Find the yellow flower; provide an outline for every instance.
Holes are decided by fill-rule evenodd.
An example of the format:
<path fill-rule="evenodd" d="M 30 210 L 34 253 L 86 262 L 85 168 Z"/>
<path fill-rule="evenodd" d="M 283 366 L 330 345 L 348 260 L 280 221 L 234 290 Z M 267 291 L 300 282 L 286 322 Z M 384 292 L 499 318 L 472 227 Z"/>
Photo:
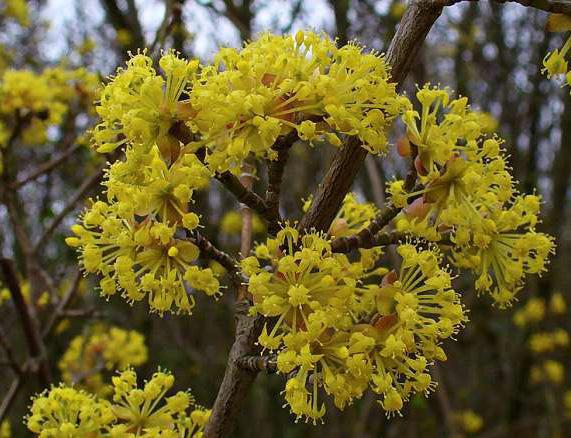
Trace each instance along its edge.
<path fill-rule="evenodd" d="M 172 310 L 173 306 L 177 311 L 190 314 L 195 304 L 194 294 L 187 290 L 186 282 L 210 295 L 217 295 L 219 288 L 218 281 L 210 269 L 201 269 L 193 265 L 199 255 L 199 249 L 191 242 L 175 237 L 176 225 L 154 221 L 150 216 L 141 222 L 136 221 L 132 214 L 123 214 L 121 204 L 107 204 L 98 200 L 82 216 L 82 225 L 76 224 L 71 229 L 77 237 L 71 237 L 65 240 L 70 246 L 77 247 L 80 252 L 80 259 L 86 272 L 102 274 L 100 285 L 102 295 L 107 296 L 115 294 L 118 289 L 129 302 L 140 301 L 147 295 L 151 310 L 161 313 Z M 197 271 L 200 276 L 200 281 L 195 281 Z"/>
<path fill-rule="evenodd" d="M 381 283 L 380 275 L 388 273 L 385 268 L 378 268 L 369 260 L 370 254 L 361 254 L 361 260 L 352 262 L 344 255 L 331 253 L 330 240 L 315 232 L 300 237 L 295 229 L 284 227 L 275 238 L 257 246 L 255 251 L 260 260 L 252 256 L 242 261 L 243 272 L 250 276 L 248 288 L 254 300 L 253 312 L 275 318 L 275 323 L 263 328 L 259 341 L 264 348 L 277 352 L 278 372 L 289 375 L 296 370 L 295 377 L 289 377 L 284 393 L 291 410 L 295 415 L 315 422 L 324 416 L 325 406 L 316 399 L 321 386 L 339 408 L 343 409 L 370 387 L 384 398 L 379 402 L 387 413 L 398 412 L 413 393 L 429 391 L 434 385 L 426 369 L 430 361 L 446 359 L 439 342 L 457 332 L 466 319 L 458 295 L 450 287 L 450 274 L 439 267 L 442 259 L 436 248 L 418 249 L 412 244 L 401 245 L 397 249 L 403 260 L 399 275 L 392 271 Z M 269 266 L 261 266 L 267 261 Z"/>
<path fill-rule="evenodd" d="M 165 78 L 156 72 L 151 58 L 142 53 L 132 56 L 127 63 L 127 68 L 118 70 L 117 74 L 102 91 L 97 111 L 103 121 L 94 129 L 94 137 L 98 152 L 107 153 L 128 142 L 145 150 L 157 143 L 164 159 L 169 163 L 175 160 L 180 149 L 179 142 L 168 133 L 175 121 L 188 119 L 192 113 L 187 100 L 180 99 L 188 93 L 188 87 L 198 68 L 198 60 L 187 61 L 180 58 L 176 52 L 168 51 L 158 61 Z"/>
<path fill-rule="evenodd" d="M 465 410 L 460 412 L 455 413 L 455 418 L 460 427 L 466 432 L 470 434 L 477 433 L 482 429 L 484 423 L 482 417 L 472 410 Z"/>
<path fill-rule="evenodd" d="M 96 394 L 104 394 L 108 390 L 103 385 L 100 373 L 104 370 L 123 370 L 130 366 L 137 366 L 147 362 L 148 352 L 143 335 L 136 331 L 128 331 L 115 327 L 108 328 L 102 325 L 95 325 L 88 335 L 81 335 L 74 338 L 58 364 L 64 383 L 71 385 L 80 384 L 82 388 Z"/>
<path fill-rule="evenodd" d="M 329 230 L 329 234 L 334 238 L 352 235 L 357 233 L 369 225 L 370 221 L 373 220 L 378 213 L 378 209 L 371 203 L 360 203 L 357 198 L 356 194 L 352 193 L 348 193 L 344 199 L 340 209 L 332 223 Z"/>
<path fill-rule="evenodd" d="M 558 385 L 562 383 L 565 377 L 565 370 L 564 366 L 560 362 L 551 359 L 545 361 L 539 365 L 533 366 L 531 370 L 531 381 L 534 383 L 552 383 L 550 384 Z"/>
<path fill-rule="evenodd" d="M 566 301 L 562 293 L 557 292 L 552 294 L 549 303 L 549 308 L 550 312 L 556 315 L 560 315 L 565 314 L 567 310 L 567 306 Z"/>
<path fill-rule="evenodd" d="M 160 220 L 170 224 L 181 224 L 186 228 L 194 224 L 189 230 L 198 227 L 198 218 L 194 213 L 189 213 L 189 205 L 192 201 L 192 196 L 195 191 L 206 187 L 210 181 L 210 173 L 202 163 L 193 155 L 187 154 L 181 157 L 169 166 L 163 160 L 157 147 L 153 146 L 145 154 L 135 148 L 129 148 L 126 152 L 127 160 L 115 162 L 108 170 L 108 180 L 103 184 L 107 186 L 107 198 L 117 203 L 119 209 L 141 216 L 152 215 Z M 193 221 L 190 216 L 197 217 Z"/>
<path fill-rule="evenodd" d="M 557 329 L 551 332 L 539 332 L 532 334 L 529 340 L 529 347 L 534 353 L 539 354 L 551 352 L 559 348 L 567 347 L 569 344 L 569 335 L 564 329 Z"/>
<path fill-rule="evenodd" d="M 395 85 L 389 82 L 388 69 L 383 58 L 374 53 L 364 53 L 363 49 L 353 44 L 338 48 L 328 37 L 308 32 L 300 32 L 295 36 L 278 36 L 264 34 L 240 50 L 224 48 L 216 55 L 216 66 L 204 68 L 190 95 L 190 99 L 197 112 L 196 116 L 190 123 L 204 138 L 194 146 L 205 145 L 209 151 L 207 159 L 213 170 L 222 171 L 236 168 L 249 153 L 271 159 L 276 155 L 271 148 L 278 136 L 296 129 L 301 139 L 309 141 L 324 140 L 337 146 L 339 142 L 336 133 L 358 136 L 367 150 L 378 154 L 386 149 L 386 128 L 408 103 L 396 94 Z"/>
<path fill-rule="evenodd" d="M 454 263 L 459 267 L 471 269 L 478 275 L 476 282 L 476 289 L 480 292 L 487 291 L 500 307 L 510 306 L 516 294 L 522 287 L 527 274 L 540 274 L 545 270 L 548 263 L 548 258 L 554 251 L 553 237 L 534 231 L 539 205 L 539 200 L 537 196 L 529 195 L 516 198 L 508 209 L 491 212 L 491 219 L 487 219 L 487 230 L 476 236 L 474 246 L 457 247 L 454 251 Z"/>
<path fill-rule="evenodd" d="M 35 434 L 42 436 L 68 437 L 91 436 L 102 436 L 132 438 L 138 436 L 151 438 L 156 436 L 200 438 L 210 415 L 210 411 L 198 406 L 189 392 L 179 392 L 170 396 L 165 396 L 174 384 L 174 377 L 168 372 L 158 371 L 140 389 L 137 385 L 137 375 L 133 370 L 128 369 L 113 377 L 112 382 L 114 394 L 111 401 L 91 395 L 86 392 L 65 386 L 53 387 L 35 397 L 26 420 L 27 428 Z"/>
<path fill-rule="evenodd" d="M 59 386 L 43 392 L 34 398 L 29 414 L 26 419 L 27 428 L 33 433 L 44 436 L 72 437 L 77 436 L 88 436 L 92 434 L 97 434 L 100 429 L 104 428 L 115 419 L 109 403 L 103 400 L 97 400 L 94 396 L 83 391 L 63 386 Z"/>
<path fill-rule="evenodd" d="M 541 298 L 533 297 L 528 300 L 524 306 L 516 311 L 514 315 L 513 320 L 515 324 L 521 327 L 527 326 L 527 325 L 541 321 L 545 317 L 546 309 L 545 301 Z"/>
<path fill-rule="evenodd" d="M 564 45 L 560 50 L 556 49 L 551 52 L 547 54 L 543 61 L 544 68 L 542 69 L 542 73 L 546 73 L 548 78 L 551 78 L 552 76 L 565 75 L 569 71 L 568 67 L 568 63 L 565 58 L 571 47 L 571 36 L 566 41 Z"/>

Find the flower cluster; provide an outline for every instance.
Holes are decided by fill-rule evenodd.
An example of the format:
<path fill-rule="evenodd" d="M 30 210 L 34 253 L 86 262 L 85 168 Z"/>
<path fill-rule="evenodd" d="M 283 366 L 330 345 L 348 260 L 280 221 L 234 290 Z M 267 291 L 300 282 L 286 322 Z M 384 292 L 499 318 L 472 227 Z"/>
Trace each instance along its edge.
<path fill-rule="evenodd" d="M 0 76 L 0 113 L 3 122 L 0 126 L 0 148 L 5 145 L 9 135 L 9 126 L 14 126 L 18 122 L 21 126 L 23 143 L 32 145 L 45 143 L 47 136 L 47 127 L 60 124 L 71 103 L 75 101 L 82 103 L 85 107 L 89 107 L 98 87 L 98 77 L 84 69 L 67 70 L 60 67 L 46 69 L 40 73 L 36 73 L 29 70 L 7 70 Z M 11 120 L 15 114 L 20 118 L 20 122 Z M 6 121 L 11 121 L 7 126 Z"/>
<path fill-rule="evenodd" d="M 97 110 L 102 119 L 93 134 L 97 150 L 105 154 L 125 144 L 146 152 L 156 144 L 167 164 L 173 162 L 181 151 L 180 139 L 172 133 L 173 124 L 184 123 L 197 137 L 184 149 L 191 152 L 206 147 L 206 161 L 212 171 L 236 170 L 250 152 L 258 157 L 274 158 L 272 147 L 278 137 L 294 130 L 306 141 L 325 141 L 336 146 L 342 145 L 338 134 L 357 136 L 368 151 L 380 153 L 386 149 L 386 130 L 394 118 L 410 105 L 406 98 L 397 95 L 395 84 L 389 82 L 388 68 L 383 58 L 375 53 L 364 53 L 362 48 L 352 44 L 338 48 L 328 36 L 300 32 L 294 37 L 265 34 L 239 51 L 226 48 L 219 51 L 214 65 L 201 68 L 197 60 L 185 61 L 172 51 L 162 56 L 159 63 L 163 76 L 157 73 L 150 57 L 143 52 L 133 56 L 104 89 Z"/>
<path fill-rule="evenodd" d="M 127 68 L 118 70 L 117 74 L 101 93 L 97 111 L 102 120 L 95 129 L 93 135 L 98 152 L 104 153 L 109 152 L 124 144 L 129 144 L 146 152 L 154 145 L 158 145 L 163 158 L 169 163 L 175 160 L 179 152 L 179 142 L 169 132 L 174 122 L 190 118 L 193 112 L 186 97 L 190 83 L 194 77 L 199 66 L 198 60 L 187 61 L 178 57 L 177 53 L 171 51 L 164 54 L 158 62 L 164 76 L 157 74 L 151 58 L 144 53 L 135 54 L 127 63 Z"/>
<path fill-rule="evenodd" d="M 300 138 L 309 142 L 324 141 L 337 146 L 342 144 L 337 134 L 357 136 L 368 151 L 381 154 L 386 148 L 386 130 L 390 123 L 408 105 L 408 99 L 397 96 L 395 84 L 389 82 L 388 68 L 383 58 L 374 53 L 364 53 L 362 48 L 354 44 L 339 47 L 325 35 L 300 31 L 294 36 L 276 36 L 266 33 L 240 50 L 226 48 L 217 53 L 215 65 L 203 69 L 190 94 L 190 100 L 196 115 L 188 123 L 204 137 L 194 147 L 207 146 L 209 153 L 208 162 L 213 169 L 219 171 L 236 168 L 250 152 L 259 157 L 274 158 L 275 152 L 270 148 L 279 136 L 296 129 Z"/>
<path fill-rule="evenodd" d="M 526 274 L 539 274 L 546 269 L 548 256 L 554 251 L 553 238 L 536 230 L 541 199 L 535 195 L 520 195 L 514 187 L 500 139 L 488 134 L 485 123 L 481 122 L 482 114 L 470 110 L 466 98 L 451 99 L 449 91 L 426 85 L 416 93 L 422 108 L 420 112 L 408 110 L 403 117 L 410 143 L 417 149 L 415 164 L 421 186 L 410 192 L 404 192 L 404 180 L 395 180 L 388 187 L 392 203 L 403 210 L 397 221 L 397 229 L 433 241 L 440 241 L 445 233 L 455 246 L 453 261 L 457 267 L 469 269 L 476 273 L 476 290 L 488 292 L 501 307 L 510 305 L 518 291 L 522 288 Z M 402 147 L 400 153 L 410 154 L 412 147 Z"/>
<path fill-rule="evenodd" d="M 458 294 L 451 289 L 449 273 L 441 267 L 441 256 L 435 247 L 422 248 L 411 244 L 401 244 L 397 250 L 403 259 L 398 273 L 375 267 L 375 262 L 366 256 L 352 263 L 345 255 L 332 253 L 329 239 L 315 232 L 300 237 L 295 229 L 286 226 L 277 237 L 255 247 L 255 255 L 244 259 L 241 264 L 244 273 L 250 277 L 248 288 L 254 302 L 252 311 L 270 318 L 258 340 L 264 348 L 276 354 L 278 371 L 288 377 L 284 392 L 291 411 L 299 418 L 318 420 L 325 414 L 325 406 L 318 401 L 318 392 L 322 389 L 333 398 L 335 405 L 341 409 L 361 397 L 367 388 L 382 396 L 379 403 L 388 414 L 398 412 L 414 393 L 430 391 L 435 386 L 428 372 L 428 365 L 435 360 L 445 360 L 446 356 L 440 345 L 441 341 L 454 335 L 466 319 Z"/>
<path fill-rule="evenodd" d="M 3 3 L 1 12 L 2 16 L 7 17 L 11 17 L 15 19 L 20 25 L 25 27 L 29 25 L 29 14 L 28 5 L 25 0 L 5 0 L 1 3 Z"/>
<path fill-rule="evenodd" d="M 123 370 L 130 366 L 137 366 L 147 362 L 148 352 L 143 335 L 133 330 L 127 331 L 117 327 L 108 327 L 99 324 L 90 328 L 89 333 L 75 337 L 71 342 L 58 364 L 64 384 L 76 386 L 79 384 L 91 393 L 102 394 L 106 393 L 109 389 L 103 382 L 102 370 Z"/>
<path fill-rule="evenodd" d="M 549 302 L 547 304 L 544 298 L 532 297 L 519 309 L 514 314 L 513 321 L 517 326 L 527 329 L 531 332 L 527 341 L 528 348 L 534 356 L 534 362 L 530 371 L 530 379 L 532 383 L 541 384 L 550 383 L 556 385 L 561 385 L 565 378 L 565 367 L 559 357 L 561 352 L 566 350 L 570 343 L 569 334 L 562 324 L 557 324 L 557 319 L 564 317 L 567 313 L 567 304 L 563 294 L 556 292 L 551 295 Z"/>
<path fill-rule="evenodd" d="M 560 292 L 556 292 L 551 295 L 548 305 L 546 305 L 545 299 L 537 297 L 529 298 L 523 306 L 514 313 L 513 321 L 518 327 L 523 327 L 536 324 L 543 320 L 547 314 L 554 316 L 566 314 L 567 308 L 567 304 L 565 299 Z"/>
<path fill-rule="evenodd" d="M 171 389 L 174 383 L 174 378 L 171 373 L 158 371 L 140 389 L 137 385 L 137 374 L 129 368 L 112 378 L 113 396 L 111 400 L 104 399 L 84 391 L 62 385 L 46 390 L 34 398 L 26 423 L 29 430 L 42 438 L 71 438 L 81 436 L 133 438 L 135 437 L 200 438 L 211 411 L 196 405 L 193 396 L 188 392 L 182 392 L 166 397 L 166 393 Z"/>
<path fill-rule="evenodd" d="M 107 296 L 115 294 L 117 290 L 122 290 L 125 298 L 130 302 L 140 301 L 147 296 L 151 310 L 161 313 L 175 309 L 181 312 L 190 314 L 195 304 L 194 293 L 186 287 L 202 291 L 211 297 L 219 293 L 219 282 L 210 268 L 202 269 L 195 263 L 199 256 L 199 248 L 190 241 L 176 234 L 179 225 L 188 231 L 198 227 L 198 216 L 193 213 L 177 212 L 176 201 L 170 200 L 170 190 L 164 189 L 159 194 L 155 204 L 151 204 L 148 208 L 158 212 L 141 217 L 131 210 L 132 204 L 118 202 L 106 203 L 98 200 L 84 213 L 81 224 L 73 225 L 72 230 L 76 236 L 65 239 L 68 245 L 79 248 L 81 252 L 80 259 L 86 272 L 101 274 L 100 287 L 102 295 Z M 177 188 L 181 186 L 188 188 L 184 183 L 174 188 L 173 192 L 178 193 Z M 178 215 L 176 220 L 169 214 Z"/>

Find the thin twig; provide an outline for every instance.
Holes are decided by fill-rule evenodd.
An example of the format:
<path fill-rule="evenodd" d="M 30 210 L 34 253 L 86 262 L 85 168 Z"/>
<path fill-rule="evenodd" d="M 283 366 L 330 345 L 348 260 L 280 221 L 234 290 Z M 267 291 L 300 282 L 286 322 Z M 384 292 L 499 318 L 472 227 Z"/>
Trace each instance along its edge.
<path fill-rule="evenodd" d="M 222 183 L 226 189 L 230 191 L 235 197 L 237 201 L 258 213 L 263 218 L 267 221 L 269 221 L 268 210 L 265 201 L 257 194 L 250 189 L 244 186 L 237 177 L 230 172 L 227 171 L 216 175 L 216 179 Z"/>
<path fill-rule="evenodd" d="M 85 181 L 83 183 L 71 197 L 68 202 L 59 214 L 51 222 L 33 248 L 33 253 L 37 253 L 47 242 L 50 237 L 67 215 L 75 209 L 76 205 L 81 199 L 85 197 L 88 192 L 101 181 L 105 170 L 102 168 Z"/>
<path fill-rule="evenodd" d="M 11 385 L 3 399 L 0 405 L 0 424 L 2 423 L 6 416 L 11 406 L 14 401 L 17 394 L 23 385 L 23 377 L 17 376 L 13 381 Z"/>
<path fill-rule="evenodd" d="M 14 354 L 10 345 L 8 341 L 8 337 L 0 325 L 0 346 L 4 352 L 6 359 L 6 364 L 11 367 L 16 375 L 21 375 L 22 371 L 20 366 L 16 360 Z"/>
<path fill-rule="evenodd" d="M 571 2 L 564 0 L 556 1 L 558 0 L 489 0 L 492 2 L 501 4 L 510 3 L 516 3 L 522 5 L 522 6 L 540 10 L 550 13 L 557 13 L 571 16 Z M 480 1 L 478 0 L 435 0 L 435 3 L 439 3 L 443 6 L 452 6 L 456 4 L 468 1 Z"/>
<path fill-rule="evenodd" d="M 15 307 L 20 319 L 26 340 L 30 357 L 39 362 L 38 376 L 43 386 L 48 386 L 51 380 L 49 366 L 46 360 L 46 354 L 44 345 L 38 329 L 37 322 L 31 316 L 27 305 L 22 294 L 14 266 L 13 261 L 5 258 L 0 258 L 0 267 L 6 284 L 10 292 Z"/>
<path fill-rule="evenodd" d="M 18 189 L 28 183 L 38 178 L 43 175 L 48 173 L 57 167 L 65 161 L 69 157 L 79 149 L 83 146 L 78 143 L 73 146 L 69 148 L 58 157 L 40 166 L 27 176 L 18 181 L 14 182 L 11 186 L 12 189 Z"/>
<path fill-rule="evenodd" d="M 269 223 L 268 209 L 265 201 L 257 194 L 250 189 L 245 187 L 235 175 L 228 171 L 220 173 L 216 173 L 215 178 L 222 183 L 225 188 L 232 193 L 239 202 L 252 209 Z M 170 128 L 169 133 L 185 145 L 197 140 L 188 127 L 183 122 L 177 122 Z M 196 155 L 204 164 L 204 153 L 197 152 Z"/>
<path fill-rule="evenodd" d="M 190 239 L 201 251 L 202 255 L 221 264 L 226 269 L 238 286 L 242 283 L 242 278 L 237 268 L 238 262 L 230 255 L 219 249 L 200 233 L 195 230 L 191 235 Z"/>
<path fill-rule="evenodd" d="M 268 185 L 266 193 L 265 200 L 267 207 L 269 219 L 268 224 L 268 231 L 271 235 L 275 235 L 279 229 L 279 224 L 281 220 L 279 211 L 281 187 L 285 166 L 289 156 L 289 152 L 294 143 L 298 140 L 298 135 L 296 130 L 292 130 L 289 134 L 280 138 L 273 147 L 277 154 L 277 159 L 268 161 Z"/>
<path fill-rule="evenodd" d="M 68 290 L 64 296 L 59 302 L 57 308 L 51 314 L 42 331 L 41 335 L 43 340 L 44 340 L 50 335 L 56 324 L 64 315 L 67 308 L 75 296 L 79 288 L 82 276 L 80 271 L 78 270 L 74 276 L 71 284 Z"/>

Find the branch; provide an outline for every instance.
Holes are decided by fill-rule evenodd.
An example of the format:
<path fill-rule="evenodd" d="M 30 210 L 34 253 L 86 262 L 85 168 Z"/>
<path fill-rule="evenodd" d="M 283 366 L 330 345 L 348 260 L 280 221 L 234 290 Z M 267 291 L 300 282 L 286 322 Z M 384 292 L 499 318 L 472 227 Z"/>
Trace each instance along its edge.
<path fill-rule="evenodd" d="M 571 3 L 567 0 L 490 0 L 490 1 L 501 4 L 510 3 L 516 3 L 526 7 L 528 7 L 544 11 L 550 13 L 559 13 L 571 16 Z M 467 1 L 480 1 L 478 0 L 437 0 L 436 2 L 441 4 L 443 6 L 450 6 Z"/>
<path fill-rule="evenodd" d="M 402 209 L 389 203 L 369 224 L 369 225 L 354 235 L 346 237 L 342 237 L 335 239 L 332 243 L 332 252 L 347 253 L 356 248 L 371 248 L 378 245 L 375 242 L 375 236 L 380 231 L 394 219 Z M 417 172 L 415 164 L 415 160 L 418 153 L 418 148 L 411 143 L 411 163 L 403 187 L 404 192 L 409 192 L 416 188 L 414 187 L 417 177 Z"/>
<path fill-rule="evenodd" d="M 238 284 L 238 285 L 242 283 L 242 277 L 237 269 L 238 263 L 233 257 L 214 246 L 207 238 L 195 230 L 190 238 L 190 239 L 200 250 L 203 255 L 204 256 L 221 264 L 229 273 L 232 277 L 234 282 Z"/>
<path fill-rule="evenodd" d="M 268 225 L 268 231 L 271 235 L 275 235 L 279 229 L 279 224 L 281 220 L 279 211 L 279 207 L 281 187 L 285 166 L 289 157 L 289 151 L 293 145 L 298 139 L 298 135 L 296 130 L 292 130 L 289 134 L 279 139 L 274 146 L 273 149 L 277 151 L 277 159 L 268 162 L 268 185 L 265 198 L 269 218 Z"/>
<path fill-rule="evenodd" d="M 29 182 L 32 181 L 49 172 L 58 166 L 63 162 L 71 155 L 83 146 L 80 144 L 76 144 L 69 148 L 58 157 L 40 166 L 34 171 L 30 174 L 19 181 L 14 182 L 11 186 L 12 189 L 18 189 Z"/>
<path fill-rule="evenodd" d="M 223 184 L 225 188 L 231 192 L 239 202 L 245 205 L 255 211 L 269 223 L 268 209 L 265 201 L 257 194 L 248 188 L 245 187 L 235 175 L 228 171 L 215 174 L 215 178 Z M 196 140 L 189 128 L 182 122 L 177 122 L 170 128 L 169 133 L 178 140 L 186 145 Z M 195 154 L 204 164 L 204 157 L 199 152 Z"/>
<path fill-rule="evenodd" d="M 211 415 L 204 431 L 203 438 L 226 437 L 232 436 L 235 421 L 245 398 L 258 372 L 243 369 L 238 362 L 244 357 L 256 354 L 258 349 L 256 343 L 263 324 L 263 318 L 259 316 L 248 316 L 249 303 L 245 300 L 236 303 L 236 332 L 235 339 L 229 354 L 227 367 L 213 407 Z"/>
<path fill-rule="evenodd" d="M 15 399 L 16 396 L 23 384 L 23 377 L 17 376 L 13 381 L 2 401 L 0 405 L 0 424 L 2 423 Z"/>
<path fill-rule="evenodd" d="M 6 284 L 9 290 L 20 319 L 23 329 L 31 359 L 37 359 L 39 362 L 38 376 L 42 385 L 47 387 L 51 380 L 49 367 L 46 359 L 45 348 L 37 326 L 37 322 L 31 316 L 27 305 L 22 294 L 12 260 L 4 258 L 0 258 L 0 267 Z"/>
<path fill-rule="evenodd" d="M 322 231 L 327 231 L 364 160 L 367 154 L 356 137 L 352 137 L 345 146 L 340 149 L 335 156 L 314 199 L 310 208 L 298 225 L 299 230 L 315 228 Z M 411 1 L 403 17 L 395 35 L 389 47 L 386 59 L 391 68 L 392 79 L 397 85 L 397 89 L 401 88 L 418 52 L 431 28 L 442 12 L 443 6 L 442 1 L 422 0 Z"/>
<path fill-rule="evenodd" d="M 78 270 L 75 275 L 71 284 L 68 290 L 64 296 L 59 302 L 57 308 L 51 314 L 42 331 L 41 336 L 44 341 L 51 333 L 56 324 L 61 318 L 65 316 L 65 312 L 67 308 L 73 299 L 79 288 L 79 286 L 82 276 L 80 271 Z"/>
<path fill-rule="evenodd" d="M 255 211 L 267 221 L 269 220 L 267 206 L 264 200 L 257 194 L 248 188 L 244 187 L 244 186 L 237 177 L 230 172 L 227 171 L 216 175 L 216 179 L 222 183 L 226 189 L 228 189 L 235 197 L 239 202 L 245 205 L 249 208 Z"/>
<path fill-rule="evenodd" d="M 59 225 L 71 211 L 73 211 L 78 201 L 82 199 L 93 187 L 99 183 L 102 178 L 105 170 L 102 168 L 88 179 L 83 182 L 76 192 L 72 195 L 67 204 L 63 209 L 52 221 L 33 248 L 33 252 L 36 253 L 44 246 L 49 238 Z"/>

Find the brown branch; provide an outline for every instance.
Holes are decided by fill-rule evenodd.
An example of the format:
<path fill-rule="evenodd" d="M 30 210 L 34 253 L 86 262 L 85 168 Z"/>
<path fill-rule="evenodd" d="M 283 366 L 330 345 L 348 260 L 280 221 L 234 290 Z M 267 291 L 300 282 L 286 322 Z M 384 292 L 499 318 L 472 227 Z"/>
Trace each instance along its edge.
<path fill-rule="evenodd" d="M 5 258 L 0 258 L 0 269 L 3 275 L 5 283 L 9 290 L 23 329 L 31 360 L 37 360 L 39 365 L 38 374 L 41 384 L 47 387 L 51 380 L 49 366 L 46 360 L 46 354 L 44 345 L 37 326 L 37 321 L 34 320 L 30 314 L 30 310 L 24 299 L 19 284 L 13 261 Z"/>
<path fill-rule="evenodd" d="M 522 6 L 540 10 L 550 13 L 557 13 L 571 16 L 571 2 L 563 0 L 493 0 L 489 1 L 501 4 L 510 3 L 516 3 L 522 5 Z M 478 0 L 435 0 L 443 6 L 449 6 L 468 1 L 480 1 Z"/>
<path fill-rule="evenodd" d="M 41 334 L 42 339 L 45 340 L 51 333 L 57 323 L 64 315 L 67 308 L 68 307 L 78 291 L 82 276 L 80 271 L 78 270 L 75 275 L 69 288 L 62 299 L 59 302 L 56 309 L 51 313 L 50 318 L 46 322 Z"/>
<path fill-rule="evenodd" d="M 332 252 L 347 253 L 356 248 L 370 248 L 377 245 L 375 242 L 376 235 L 397 216 L 402 209 L 391 204 L 390 203 L 387 207 L 383 208 L 379 214 L 371 221 L 369 225 L 354 235 L 335 239 L 332 243 Z M 411 143 L 411 163 L 403 187 L 404 192 L 409 192 L 415 188 L 414 185 L 417 178 L 417 173 L 415 164 L 415 160 L 418 153 L 418 148 Z"/>
<path fill-rule="evenodd" d="M 66 205 L 62 210 L 52 221 L 33 248 L 33 252 L 36 253 L 45 245 L 52 234 L 69 213 L 73 211 L 80 200 L 85 197 L 88 192 L 101 181 L 104 173 L 104 169 L 100 169 L 83 183 L 71 197 Z"/>
<path fill-rule="evenodd" d="M 17 376 L 13 381 L 2 401 L 0 405 L 0 424 L 2 423 L 6 416 L 11 406 L 14 401 L 17 394 L 23 385 L 24 381 L 22 376 Z"/>
<path fill-rule="evenodd" d="M 250 189 L 244 186 L 237 177 L 230 172 L 224 172 L 215 176 L 217 180 L 221 182 L 227 190 L 229 190 L 241 204 L 243 204 L 257 213 L 267 221 L 269 220 L 267 206 L 264 200 L 257 194 Z"/>
<path fill-rule="evenodd" d="M 59 156 L 52 160 L 40 166 L 27 176 L 18 181 L 14 182 L 11 186 L 12 189 L 18 189 L 28 183 L 38 178 L 43 175 L 48 173 L 57 167 L 61 164 L 70 156 L 83 146 L 80 144 L 76 144 L 69 148 Z"/>
<path fill-rule="evenodd" d="M 257 374 L 257 371 L 246 370 L 239 366 L 239 361 L 244 357 L 258 354 L 257 340 L 263 324 L 263 318 L 259 316 L 248 316 L 249 303 L 244 300 L 236 303 L 236 332 L 235 339 L 229 354 L 227 367 L 213 407 L 211 415 L 204 431 L 203 438 L 226 437 L 232 436 L 235 421 L 245 398 Z"/>
<path fill-rule="evenodd" d="M 289 152 L 294 143 L 298 140 L 298 135 L 296 130 L 292 130 L 289 134 L 279 139 L 273 147 L 277 152 L 277 159 L 268 161 L 268 185 L 265 198 L 269 218 L 268 225 L 268 231 L 271 235 L 275 235 L 279 229 L 279 224 L 281 220 L 279 210 L 281 187 L 285 166 L 289 156 Z"/>
<path fill-rule="evenodd" d="M 266 203 L 261 197 L 249 188 L 245 187 L 235 175 L 228 171 L 215 174 L 215 178 L 224 185 L 225 188 L 232 193 L 239 202 L 252 209 L 268 222 L 270 221 L 268 210 Z M 175 122 L 168 132 L 185 145 L 197 140 L 188 127 L 182 122 Z M 204 154 L 197 151 L 196 155 L 204 164 Z"/>
<path fill-rule="evenodd" d="M 242 278 L 237 268 L 238 262 L 231 256 L 213 245 L 207 238 L 197 231 L 194 231 L 189 239 L 201 250 L 202 255 L 221 264 L 230 274 L 234 282 L 239 286 L 242 282 Z"/>
<path fill-rule="evenodd" d="M 340 149 L 335 156 L 314 199 L 310 208 L 298 225 L 299 229 L 315 229 L 323 231 L 327 231 L 364 160 L 367 154 L 356 137 L 352 137 L 345 146 Z M 428 0 L 418 0 L 410 2 L 387 52 L 386 60 L 391 67 L 392 80 L 397 84 L 397 89 L 401 88 L 419 50 L 432 26 L 441 14 L 443 6 L 441 2 Z"/>

